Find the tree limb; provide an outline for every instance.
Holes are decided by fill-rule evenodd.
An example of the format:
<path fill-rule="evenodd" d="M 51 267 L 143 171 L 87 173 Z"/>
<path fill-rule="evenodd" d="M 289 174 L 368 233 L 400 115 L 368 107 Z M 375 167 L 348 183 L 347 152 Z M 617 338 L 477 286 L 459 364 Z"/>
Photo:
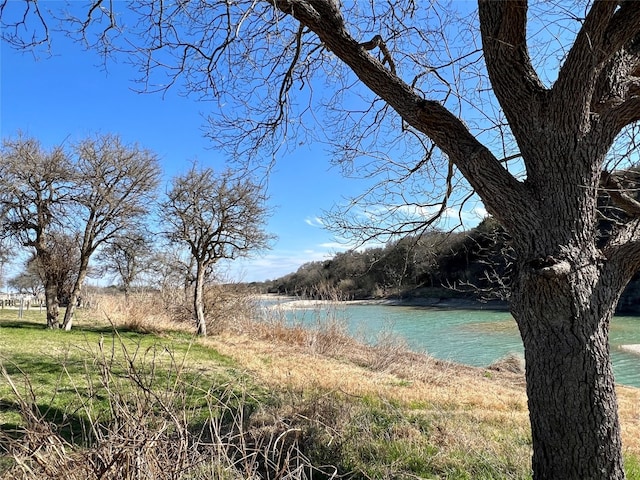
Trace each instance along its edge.
<path fill-rule="evenodd" d="M 640 217 L 640 202 L 639 202 L 627 194 L 624 187 L 615 175 L 606 171 L 601 172 L 600 184 L 607 192 L 614 204 L 628 215 L 632 217 Z"/>
<path fill-rule="evenodd" d="M 383 55 L 383 59 L 382 62 L 383 64 L 387 63 L 391 72 L 395 74 L 396 72 L 395 65 L 393 61 L 392 57 L 384 41 L 380 35 L 375 35 L 370 41 L 359 44 L 368 51 L 375 49 L 373 48 L 379 47 Z"/>
<path fill-rule="evenodd" d="M 604 40 L 602 48 L 609 59 L 617 52 L 640 34 L 640 5 L 634 1 L 622 1 L 620 6 L 611 19 L 604 34 Z M 610 3 L 615 5 L 616 2 L 602 2 L 605 3 Z"/>
<path fill-rule="evenodd" d="M 640 97 L 640 35 L 609 60 L 608 64 L 601 73 L 597 86 L 597 92 L 593 99 L 592 110 L 600 115 L 605 123 L 609 125 L 616 133 L 626 126 L 638 120 L 640 116 L 640 106 L 638 101 Z"/>
<path fill-rule="evenodd" d="M 368 53 L 367 49 L 349 34 L 337 4 L 330 0 L 278 0 L 274 3 L 282 11 L 291 15 L 314 32 L 330 51 L 346 63 L 364 84 L 385 101 L 410 125 L 430 138 L 462 172 L 485 203 L 486 208 L 508 227 L 514 227 L 530 215 L 525 208 L 519 207 L 530 202 L 509 202 L 512 197 L 527 198 L 528 194 L 523 185 L 508 172 L 488 149 L 477 140 L 459 119 L 439 102 L 425 99 L 418 95 L 410 86 Z M 504 207 L 513 206 L 512 210 Z"/>
<path fill-rule="evenodd" d="M 480 29 L 486 65 L 492 86 L 510 124 L 521 148 L 526 150 L 532 128 L 540 114 L 542 96 L 546 90 L 540 80 L 531 63 L 526 42 L 527 0 L 501 0 L 497 1 L 479 0 Z"/>
<path fill-rule="evenodd" d="M 613 53 L 604 50 L 603 46 L 612 17 L 617 7 L 617 2 L 598 0 L 592 6 L 561 69 L 552 90 L 553 99 L 551 103 L 556 111 L 571 112 L 576 116 L 573 122 L 580 123 L 588 122 L 589 107 L 591 103 L 597 80 L 604 63 Z"/>
<path fill-rule="evenodd" d="M 633 275 L 637 272 L 640 265 L 640 218 L 637 218 L 619 227 L 609 240 L 602 253 L 608 261 L 604 263 L 605 268 L 615 273 L 611 278 L 622 278 L 623 281 L 629 281 Z"/>

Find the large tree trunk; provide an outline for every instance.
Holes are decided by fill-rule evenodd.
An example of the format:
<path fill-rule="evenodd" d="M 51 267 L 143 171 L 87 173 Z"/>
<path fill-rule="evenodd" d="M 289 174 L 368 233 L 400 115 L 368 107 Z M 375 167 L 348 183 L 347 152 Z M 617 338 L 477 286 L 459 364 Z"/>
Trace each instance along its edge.
<path fill-rule="evenodd" d="M 196 323 L 197 335 L 206 336 L 207 334 L 207 327 L 204 312 L 204 288 L 205 266 L 198 264 L 195 285 L 193 302 L 194 312 L 194 318 Z"/>
<path fill-rule="evenodd" d="M 615 281 L 610 281 L 596 264 L 584 265 L 579 269 L 572 268 L 568 263 L 546 259 L 538 264 L 521 264 L 513 293 L 512 311 L 520 330 L 525 349 L 527 390 L 534 449 L 533 462 L 534 480 L 584 480 L 623 479 L 620 429 L 617 412 L 617 402 L 608 344 L 609 323 L 622 287 Z"/>
<path fill-rule="evenodd" d="M 82 260 L 79 271 L 71 292 L 68 305 L 65 314 L 62 326 L 63 330 L 70 331 L 73 323 L 73 318 L 80 294 L 82 286 L 86 277 L 88 269 L 88 257 L 87 260 Z"/>
<path fill-rule="evenodd" d="M 45 300 L 46 306 L 47 328 L 52 329 L 57 329 L 59 326 L 59 304 L 57 283 L 55 281 L 45 280 Z"/>

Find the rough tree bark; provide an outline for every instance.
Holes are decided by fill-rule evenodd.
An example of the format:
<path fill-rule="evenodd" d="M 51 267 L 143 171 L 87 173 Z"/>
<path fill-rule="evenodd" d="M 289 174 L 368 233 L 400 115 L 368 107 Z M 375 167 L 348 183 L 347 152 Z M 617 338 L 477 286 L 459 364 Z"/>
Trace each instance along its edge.
<path fill-rule="evenodd" d="M 67 331 L 71 331 L 73 324 L 73 320 L 76 308 L 80 297 L 80 293 L 86 279 L 89 267 L 89 255 L 81 255 L 79 268 L 71 290 L 68 304 L 65 313 L 61 327 L 62 328 Z"/>
<path fill-rule="evenodd" d="M 57 282 L 49 278 L 45 278 L 44 281 L 45 301 L 46 311 L 47 328 L 52 329 L 57 329 L 59 326 L 59 303 Z"/>

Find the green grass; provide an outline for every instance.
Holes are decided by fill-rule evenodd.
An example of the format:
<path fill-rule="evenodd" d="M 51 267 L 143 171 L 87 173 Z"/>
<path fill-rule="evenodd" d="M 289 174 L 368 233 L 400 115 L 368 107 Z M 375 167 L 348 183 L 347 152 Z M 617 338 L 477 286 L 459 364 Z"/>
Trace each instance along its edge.
<path fill-rule="evenodd" d="M 68 332 L 46 330 L 42 323 L 29 319 L 7 319 L 6 313 L 0 320 L 0 360 L 8 381 L 0 382 L 0 423 L 5 430 L 15 430 L 21 423 L 18 405 L 19 397 L 33 405 L 45 421 L 58 425 L 63 438 L 73 442 L 86 440 L 87 422 L 106 416 L 110 408 L 110 395 L 113 391 L 131 395 L 135 389 L 146 390 L 148 397 L 154 392 L 181 388 L 183 407 L 191 411 L 194 419 L 207 416 L 205 394 L 232 380 L 237 383 L 239 375 L 232 361 L 211 349 L 200 346 L 193 339 L 181 334 L 151 335 L 128 331 L 118 332 L 107 326 L 85 327 Z"/>
<path fill-rule="evenodd" d="M 146 455 L 146 471 L 157 471 L 151 478 L 162 478 L 167 471 L 191 472 L 187 478 L 211 478 L 211 468 L 203 470 L 201 458 L 189 451 L 189 445 L 203 442 L 204 448 L 211 449 L 211 442 L 203 439 L 226 428 L 232 430 L 239 417 L 249 417 L 259 406 L 273 404 L 270 393 L 265 389 L 253 384 L 231 359 L 198 343 L 193 336 L 178 332 L 164 332 L 159 335 L 114 330 L 108 325 L 82 325 L 69 332 L 47 330 L 40 312 L 28 312 L 23 319 L 16 319 L 10 309 L 0 312 L 0 363 L 2 367 L 0 382 L 0 453 L 0 478 L 13 478 L 19 472 L 31 472 L 20 478 L 100 478 L 109 473 L 105 478 L 138 478 L 143 473 L 135 470 L 142 454 Z M 144 450 L 151 441 L 154 447 Z M 163 441 L 167 448 L 158 447 Z"/>
<path fill-rule="evenodd" d="M 0 478 L 11 478 L 17 462 L 24 461 L 35 470 L 34 459 L 19 460 L 14 447 L 34 432 L 64 443 L 70 462 L 57 458 L 55 448 L 43 452 L 55 472 L 66 471 L 69 478 L 98 478 L 96 465 L 79 472 L 79 466 L 98 458 L 139 459 L 143 452 L 150 470 L 156 469 L 159 479 L 175 466 L 188 465 L 170 478 L 185 479 L 225 478 L 238 480 L 269 468 L 273 479 L 275 471 L 298 472 L 291 480 L 313 472 L 313 478 L 330 478 L 333 471 L 353 480 L 377 479 L 530 480 L 529 459 L 531 441 L 529 433 L 511 426 L 475 420 L 470 406 L 399 400 L 368 394 L 358 397 L 335 390 L 326 391 L 312 387 L 297 390 L 287 385 L 267 388 L 235 362 L 187 333 L 167 331 L 155 334 L 126 330 L 114 331 L 112 326 L 83 321 L 70 332 L 46 330 L 43 312 L 29 311 L 19 320 L 15 311 L 0 309 L 0 361 L 7 375 L 0 379 L 0 447 L 12 451 L 0 457 Z M 625 458 L 628 480 L 640 480 L 640 460 L 628 454 Z M 122 447 L 140 437 L 153 438 L 157 445 L 145 451 L 146 444 Z M 110 471 L 101 478 L 143 478 Z M 46 476 L 41 468 L 36 476 L 19 478 L 56 478 Z M 127 469 L 136 462 L 119 460 Z M 271 362 L 265 356 L 264 369 L 269 371 Z M 283 468 L 283 462 L 290 462 L 291 471 Z"/>
<path fill-rule="evenodd" d="M 624 460 L 625 471 L 627 480 L 640 480 L 640 458 L 632 455 L 625 455 Z"/>

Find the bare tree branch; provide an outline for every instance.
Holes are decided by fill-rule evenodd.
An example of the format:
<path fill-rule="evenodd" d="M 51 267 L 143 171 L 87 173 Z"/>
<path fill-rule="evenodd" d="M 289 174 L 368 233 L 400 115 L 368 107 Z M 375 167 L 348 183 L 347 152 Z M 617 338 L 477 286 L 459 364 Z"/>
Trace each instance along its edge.
<path fill-rule="evenodd" d="M 603 64 L 607 59 L 609 52 L 604 51 L 603 46 L 606 40 L 606 32 L 617 6 L 617 2 L 599 0 L 594 2 L 559 73 L 558 78 L 552 89 L 552 104 L 554 109 L 574 112 L 579 117 L 572 119 L 578 124 L 586 124 L 589 120 L 589 109 L 598 76 Z"/>
<path fill-rule="evenodd" d="M 391 73 L 396 73 L 395 65 L 386 44 L 380 35 L 375 35 L 370 41 L 361 43 L 362 47 L 370 51 L 377 47 L 380 48 L 383 55 L 382 64 L 388 64 L 390 69 Z"/>
<path fill-rule="evenodd" d="M 404 82 L 390 71 L 384 68 L 383 64 L 368 54 L 366 49 L 348 34 L 340 11 L 331 0 L 314 0 L 310 1 L 279 2 L 275 3 L 283 12 L 291 14 L 316 33 L 325 45 L 351 68 L 361 81 L 393 107 L 407 123 L 433 140 L 449 157 L 464 174 L 476 191 L 486 193 L 486 206 L 500 221 L 515 228 L 527 214 L 525 211 L 509 212 L 500 207 L 506 204 L 506 196 L 514 195 L 527 197 L 528 193 L 502 166 L 499 162 L 469 131 L 460 120 L 438 102 L 423 99 Z"/>
<path fill-rule="evenodd" d="M 532 66 L 526 42 L 527 0 L 507 1 L 483 1 L 479 1 L 479 8 L 481 32 L 486 65 L 493 89 L 507 117 L 521 148 L 526 148 L 529 137 L 527 133 L 535 125 L 546 90 Z"/>
<path fill-rule="evenodd" d="M 629 195 L 617 175 L 604 171 L 601 173 L 601 185 L 609 196 L 615 205 L 631 217 L 640 217 L 640 202 Z"/>

